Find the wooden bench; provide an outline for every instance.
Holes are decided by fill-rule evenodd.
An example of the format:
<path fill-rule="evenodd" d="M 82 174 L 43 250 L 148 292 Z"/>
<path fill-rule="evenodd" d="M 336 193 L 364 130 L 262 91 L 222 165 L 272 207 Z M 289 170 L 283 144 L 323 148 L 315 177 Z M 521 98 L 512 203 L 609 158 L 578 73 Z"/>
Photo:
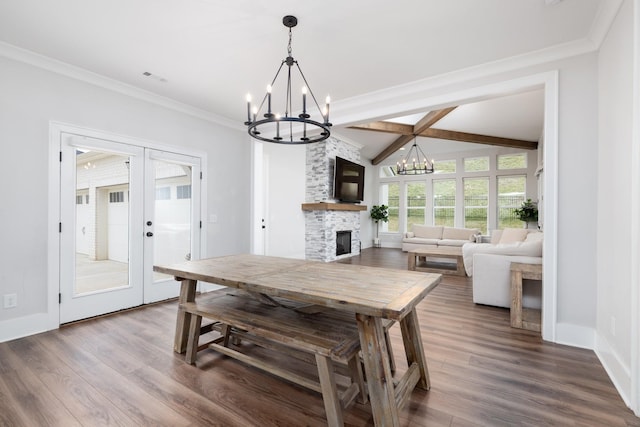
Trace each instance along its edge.
<path fill-rule="evenodd" d="M 216 291 L 193 302 L 180 304 L 180 309 L 192 314 L 185 359 L 188 363 L 195 364 L 197 352 L 204 347 L 199 345 L 203 318 L 211 319 L 220 323 L 221 336 L 204 346 L 322 394 L 327 418 L 329 425 L 343 425 L 342 408 L 349 406 L 358 395 L 364 404 L 367 397 L 359 355 L 360 343 L 357 325 L 353 314 L 325 308 L 313 309 L 289 301 L 285 306 L 274 301 L 264 301 L 244 295 L 233 295 L 226 292 Z M 274 365 L 230 347 L 230 340 L 235 337 L 266 348 L 289 349 L 313 355 L 318 372 L 318 381 Z M 334 361 L 347 366 L 350 380 L 345 390 L 339 393 L 334 374 Z"/>

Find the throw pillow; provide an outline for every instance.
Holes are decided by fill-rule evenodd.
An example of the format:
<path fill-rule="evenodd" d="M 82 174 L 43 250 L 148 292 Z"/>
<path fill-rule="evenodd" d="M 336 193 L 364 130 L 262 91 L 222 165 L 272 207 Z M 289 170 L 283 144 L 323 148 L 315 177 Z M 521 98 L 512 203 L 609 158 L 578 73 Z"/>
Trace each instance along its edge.
<path fill-rule="evenodd" d="M 473 236 L 480 233 L 480 229 L 462 228 L 444 227 L 442 239 L 461 240 L 475 241 L 475 238 Z"/>
<path fill-rule="evenodd" d="M 412 224 L 412 230 L 415 235 L 415 237 L 433 239 L 442 239 L 443 230 L 443 226 L 431 226 Z"/>
<path fill-rule="evenodd" d="M 523 228 L 522 229 L 512 228 L 505 228 L 502 233 L 499 244 L 506 244 L 510 243 L 523 242 L 528 234 L 528 230 Z"/>
<path fill-rule="evenodd" d="M 539 242 L 543 241 L 543 237 L 544 233 L 542 232 L 531 232 L 529 233 L 528 233 L 525 239 L 525 242 Z"/>
<path fill-rule="evenodd" d="M 491 235 L 490 243 L 493 244 L 498 244 L 502 235 L 503 230 L 492 230 Z"/>

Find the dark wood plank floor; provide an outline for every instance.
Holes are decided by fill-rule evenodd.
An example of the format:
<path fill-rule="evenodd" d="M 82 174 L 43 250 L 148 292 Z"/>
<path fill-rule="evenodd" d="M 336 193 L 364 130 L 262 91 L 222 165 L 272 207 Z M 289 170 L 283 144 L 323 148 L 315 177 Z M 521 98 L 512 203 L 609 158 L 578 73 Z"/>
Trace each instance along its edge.
<path fill-rule="evenodd" d="M 200 352 L 197 367 L 184 364 L 183 357 L 172 352 L 176 302 L 172 301 L 73 324 L 54 331 L 0 344 L 0 426 L 151 425 L 176 426 L 318 426 L 326 424 L 321 396 L 210 351 Z M 473 305 L 469 279 L 445 275 L 443 282 L 419 305 L 419 315 L 432 386 L 430 391 L 415 390 L 401 414 L 403 424 L 409 426 L 542 426 L 640 426 L 640 422 L 623 403 L 593 352 L 543 342 L 536 333 L 509 328 L 509 310 Z M 393 249 L 366 249 L 361 255 L 342 262 L 406 269 L 406 254 Z M 345 412 L 345 423 L 355 426 L 373 425 L 368 406 L 355 404 Z M 391 330 L 399 372 L 406 368 L 398 326 Z"/>

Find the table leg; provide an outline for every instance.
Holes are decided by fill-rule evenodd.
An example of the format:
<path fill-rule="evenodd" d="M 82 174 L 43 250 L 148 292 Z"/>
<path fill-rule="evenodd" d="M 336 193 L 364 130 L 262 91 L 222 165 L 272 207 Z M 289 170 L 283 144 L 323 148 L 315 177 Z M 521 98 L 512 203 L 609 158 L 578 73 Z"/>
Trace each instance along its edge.
<path fill-rule="evenodd" d="M 523 309 L 522 305 L 523 281 L 523 272 L 520 270 L 511 270 L 511 295 L 510 318 L 511 327 L 518 328 L 522 328 L 523 324 L 522 313 Z"/>
<path fill-rule="evenodd" d="M 391 369 L 382 322 L 381 318 L 360 314 L 356 314 L 365 371 L 374 422 L 376 426 L 396 426 L 400 424 Z"/>
<path fill-rule="evenodd" d="M 186 350 L 188 340 L 189 328 L 192 316 L 190 313 L 186 313 L 179 305 L 177 316 L 174 343 L 174 351 L 178 353 L 184 353 Z M 178 300 L 179 304 L 195 301 L 196 287 L 197 281 L 188 279 L 179 279 L 181 283 L 180 295 Z"/>
<path fill-rule="evenodd" d="M 427 363 L 424 353 L 416 309 L 414 307 L 400 322 L 406 356 L 409 368 L 413 363 L 417 364 L 420 374 L 420 380 L 417 385 L 422 389 L 429 390 L 430 386 L 430 382 Z"/>

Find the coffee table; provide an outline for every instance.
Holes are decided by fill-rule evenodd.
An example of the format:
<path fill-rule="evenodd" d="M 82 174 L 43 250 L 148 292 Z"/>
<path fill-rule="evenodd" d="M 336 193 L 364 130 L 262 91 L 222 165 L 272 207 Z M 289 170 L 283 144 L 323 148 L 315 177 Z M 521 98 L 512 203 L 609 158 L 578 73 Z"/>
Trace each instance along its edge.
<path fill-rule="evenodd" d="M 408 269 L 414 271 L 421 271 L 434 273 L 458 275 L 459 276 L 466 276 L 461 247 L 438 247 L 436 248 L 421 248 L 408 251 Z M 439 261 L 433 259 L 442 259 L 444 258 L 453 259 L 456 263 Z"/>

